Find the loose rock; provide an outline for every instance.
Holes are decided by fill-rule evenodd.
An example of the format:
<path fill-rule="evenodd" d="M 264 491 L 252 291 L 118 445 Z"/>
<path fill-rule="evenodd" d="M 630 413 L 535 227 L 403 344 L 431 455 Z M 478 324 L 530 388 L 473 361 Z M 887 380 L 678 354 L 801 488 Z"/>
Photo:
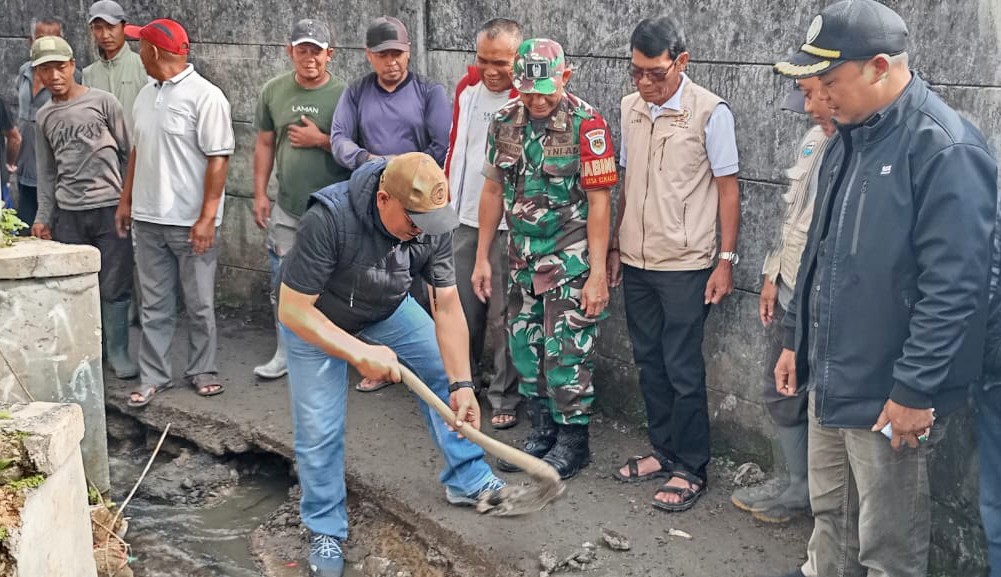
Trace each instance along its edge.
<path fill-rule="evenodd" d="M 631 547 L 629 540 L 625 536 L 610 529 L 602 528 L 602 537 L 607 546 L 611 549 L 617 551 L 628 551 Z"/>
<path fill-rule="evenodd" d="M 673 528 L 670 528 L 667 532 L 669 536 L 678 537 L 690 540 L 693 539 L 692 535 L 684 531 Z"/>
<path fill-rule="evenodd" d="M 765 480 L 765 475 L 758 464 L 751 462 L 740 465 L 734 478 L 734 483 L 740 487 L 744 487 L 759 484 Z"/>

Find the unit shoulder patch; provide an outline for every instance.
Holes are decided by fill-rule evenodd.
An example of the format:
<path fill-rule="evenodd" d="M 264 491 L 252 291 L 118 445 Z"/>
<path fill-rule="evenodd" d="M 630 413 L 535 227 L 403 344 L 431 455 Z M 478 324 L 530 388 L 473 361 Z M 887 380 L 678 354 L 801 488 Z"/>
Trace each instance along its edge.
<path fill-rule="evenodd" d="M 602 117 L 596 116 L 582 121 L 580 127 L 580 149 L 581 169 L 580 180 L 581 188 L 585 190 L 608 188 L 615 185 L 618 181 L 618 171 L 615 164 L 614 151 L 610 141 L 610 132 L 607 125 Z"/>

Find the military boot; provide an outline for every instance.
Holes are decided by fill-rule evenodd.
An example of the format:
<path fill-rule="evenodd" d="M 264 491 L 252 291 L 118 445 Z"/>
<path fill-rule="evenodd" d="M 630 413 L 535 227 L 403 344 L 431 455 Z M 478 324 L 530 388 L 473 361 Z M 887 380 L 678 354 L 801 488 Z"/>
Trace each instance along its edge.
<path fill-rule="evenodd" d="M 589 425 L 558 425 L 558 432 L 556 444 L 546 455 L 543 460 L 555 468 L 563 480 L 569 479 L 577 475 L 579 471 L 590 463 L 589 438 Z"/>
<path fill-rule="evenodd" d="M 525 441 L 523 451 L 538 458 L 543 458 L 553 447 L 557 441 L 557 426 L 550 413 L 549 407 L 543 398 L 533 397 L 528 400 L 527 407 L 527 413 L 532 424 L 532 430 Z M 520 472 L 520 468 L 513 464 L 503 460 L 498 460 L 498 469 L 507 472 Z"/>

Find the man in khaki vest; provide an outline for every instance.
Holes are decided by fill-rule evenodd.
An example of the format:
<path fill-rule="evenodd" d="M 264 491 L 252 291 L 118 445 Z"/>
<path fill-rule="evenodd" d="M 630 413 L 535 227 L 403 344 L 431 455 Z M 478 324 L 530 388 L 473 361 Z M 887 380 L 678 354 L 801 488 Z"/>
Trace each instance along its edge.
<path fill-rule="evenodd" d="M 621 100 L 623 141 L 619 163 L 625 168 L 625 185 L 620 196 L 619 221 L 609 249 L 609 277 L 614 285 L 624 281 L 626 317 L 647 410 L 652 455 L 630 458 L 617 472 L 617 477 L 628 482 L 667 477 L 667 483 L 657 491 L 652 505 L 666 511 L 683 511 L 691 508 L 706 489 L 706 467 L 710 458 L 709 421 L 702 345 L 705 321 L 711 304 L 717 304 L 733 290 L 732 267 L 737 264 L 736 247 L 740 216 L 738 165 L 733 116 L 725 101 L 690 80 L 684 73 L 689 59 L 681 26 L 673 19 L 668 17 L 641 21 L 631 35 L 631 75 L 638 90 Z M 717 248 L 717 231 L 722 241 Z"/>
<path fill-rule="evenodd" d="M 782 108 L 802 114 L 808 114 L 816 124 L 802 138 L 794 164 L 787 172 L 790 183 L 789 188 L 783 199 L 786 209 L 780 237 L 776 247 L 766 258 L 762 273 L 764 277 L 759 302 L 759 317 L 767 332 L 767 344 L 763 385 L 763 399 L 773 422 L 776 436 L 786 464 L 788 475 L 777 477 L 757 486 L 738 489 L 731 496 L 732 503 L 739 508 L 752 513 L 757 520 L 772 523 L 783 523 L 810 512 L 807 455 L 808 417 L 807 410 L 808 396 L 804 390 L 791 397 L 780 395 L 776 389 L 773 369 L 783 348 L 782 321 L 792 299 L 801 258 L 812 217 L 819 181 L 820 165 L 829 142 L 836 130 L 832 120 L 832 111 L 818 98 L 823 86 L 817 78 L 800 79 Z"/>

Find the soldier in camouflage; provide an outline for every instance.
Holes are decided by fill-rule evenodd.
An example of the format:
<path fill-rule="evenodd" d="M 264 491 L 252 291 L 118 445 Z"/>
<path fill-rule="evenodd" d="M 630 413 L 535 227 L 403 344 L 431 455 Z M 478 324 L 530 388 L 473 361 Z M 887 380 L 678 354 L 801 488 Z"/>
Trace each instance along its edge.
<path fill-rule="evenodd" d="M 514 67 L 514 83 L 520 95 L 499 110 L 489 129 L 480 210 L 479 248 L 472 283 L 479 299 L 489 298 L 491 273 L 488 251 L 502 216 L 506 217 L 510 232 L 509 345 L 513 363 L 520 377 L 520 393 L 527 398 L 533 428 L 524 449 L 554 466 L 565 480 L 589 463 L 588 427 L 593 397 L 592 376 L 598 327 L 609 298 L 605 264 L 609 240 L 610 188 L 618 182 L 608 124 L 591 106 L 564 90 L 572 72 L 566 65 L 562 46 L 550 39 L 530 39 L 520 45 Z M 508 463 L 500 462 L 501 470 L 518 470 Z"/>

